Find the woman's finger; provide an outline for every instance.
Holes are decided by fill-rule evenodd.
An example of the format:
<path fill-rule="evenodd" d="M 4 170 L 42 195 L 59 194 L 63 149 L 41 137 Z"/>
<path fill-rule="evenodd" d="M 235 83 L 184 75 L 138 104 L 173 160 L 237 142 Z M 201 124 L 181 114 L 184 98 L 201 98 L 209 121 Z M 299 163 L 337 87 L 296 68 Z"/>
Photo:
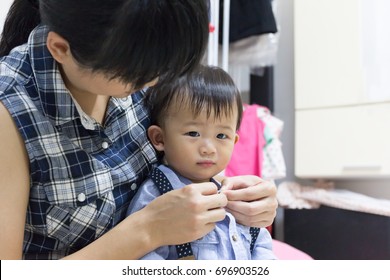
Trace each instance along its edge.
<path fill-rule="evenodd" d="M 189 195 L 194 192 L 199 194 L 193 196 L 193 201 L 194 211 L 198 212 L 199 211 L 206 211 L 212 209 L 224 207 L 227 205 L 228 200 L 225 194 L 219 193 L 217 186 L 213 183 L 202 183 L 198 184 L 192 184 L 187 186 L 183 188 L 183 192 Z M 199 203 L 198 199 L 202 201 Z"/>
<path fill-rule="evenodd" d="M 276 194 L 276 188 L 274 185 L 267 181 L 263 181 L 255 185 L 243 188 L 236 189 L 224 190 L 222 191 L 227 197 L 229 201 L 253 201 L 262 199 L 266 198 L 270 196 L 275 196 Z"/>
<path fill-rule="evenodd" d="M 268 226 L 272 224 L 274 219 L 276 215 L 277 202 L 273 199 L 268 198 L 263 200 L 249 202 L 239 201 L 229 201 L 226 207 L 227 211 L 233 214 L 233 215 L 239 223 L 248 226 L 255 226 L 259 227 Z"/>
<path fill-rule="evenodd" d="M 226 178 L 223 179 L 221 183 L 222 184 L 221 191 L 228 190 L 233 190 L 245 188 L 249 186 L 253 186 L 258 184 L 265 180 L 263 180 L 259 177 L 257 176 L 247 175 L 245 176 L 238 176 Z"/>

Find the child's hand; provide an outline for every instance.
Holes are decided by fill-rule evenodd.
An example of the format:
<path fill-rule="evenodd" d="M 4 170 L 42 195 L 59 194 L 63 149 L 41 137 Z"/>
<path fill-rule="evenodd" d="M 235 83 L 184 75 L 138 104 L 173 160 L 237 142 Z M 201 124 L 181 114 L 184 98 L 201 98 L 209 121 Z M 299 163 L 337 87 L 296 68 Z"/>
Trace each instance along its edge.
<path fill-rule="evenodd" d="M 278 206 L 276 195 L 276 188 L 275 184 L 269 181 L 266 181 L 256 176 L 249 176 L 241 176 L 226 178 L 222 181 L 222 185 L 221 192 L 227 196 L 228 202 L 226 209 L 235 217 L 238 223 L 248 226 L 255 227 L 265 227 L 271 225 L 276 215 L 276 210 Z"/>

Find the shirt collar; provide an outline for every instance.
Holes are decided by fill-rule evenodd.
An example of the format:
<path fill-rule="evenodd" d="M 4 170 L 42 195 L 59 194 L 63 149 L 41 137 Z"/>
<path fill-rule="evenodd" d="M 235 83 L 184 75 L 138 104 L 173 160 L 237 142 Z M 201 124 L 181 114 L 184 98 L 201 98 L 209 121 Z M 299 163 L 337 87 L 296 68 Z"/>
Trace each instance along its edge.
<path fill-rule="evenodd" d="M 47 35 L 49 31 L 47 27 L 48 26 L 40 25 L 33 30 L 28 39 L 28 50 L 31 60 L 31 64 L 35 78 L 39 96 L 41 101 L 43 112 L 55 125 L 60 125 L 80 117 L 79 113 L 69 91 L 67 89 L 65 85 L 60 72 L 58 63 L 54 60 L 46 46 Z"/>

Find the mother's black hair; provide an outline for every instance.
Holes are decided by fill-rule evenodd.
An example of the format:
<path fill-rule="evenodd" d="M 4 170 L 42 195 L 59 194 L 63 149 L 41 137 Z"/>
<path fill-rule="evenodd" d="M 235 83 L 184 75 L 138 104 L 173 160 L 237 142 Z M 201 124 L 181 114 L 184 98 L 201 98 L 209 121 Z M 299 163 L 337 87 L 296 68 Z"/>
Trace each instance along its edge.
<path fill-rule="evenodd" d="M 153 80 L 158 77 L 162 80 L 174 78 L 191 69 L 200 62 L 207 46 L 208 34 L 208 12 L 205 0 L 15 0 L 7 16 L 0 42 L 0 56 L 6 55 L 15 47 L 26 42 L 29 33 L 41 22 L 68 41 L 72 54 L 81 67 L 89 68 L 94 71 L 103 73 L 110 78 L 117 78 L 126 83 L 132 83 L 137 87 Z"/>

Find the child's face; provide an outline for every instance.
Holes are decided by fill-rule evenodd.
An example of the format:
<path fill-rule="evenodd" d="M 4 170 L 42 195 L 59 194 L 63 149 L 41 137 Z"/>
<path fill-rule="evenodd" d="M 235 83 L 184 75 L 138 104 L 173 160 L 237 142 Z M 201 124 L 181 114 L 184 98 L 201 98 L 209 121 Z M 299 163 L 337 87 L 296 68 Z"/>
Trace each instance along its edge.
<path fill-rule="evenodd" d="M 163 150 L 165 155 L 165 159 L 169 166 L 182 175 L 194 182 L 205 182 L 225 169 L 231 157 L 234 146 L 238 139 L 236 132 L 237 116 L 237 110 L 236 108 L 228 118 L 224 115 L 220 118 L 214 118 L 213 112 L 208 119 L 206 112 L 201 112 L 198 117 L 194 118 L 192 111 L 184 106 L 178 109 L 170 110 L 162 128 L 163 140 Z"/>

